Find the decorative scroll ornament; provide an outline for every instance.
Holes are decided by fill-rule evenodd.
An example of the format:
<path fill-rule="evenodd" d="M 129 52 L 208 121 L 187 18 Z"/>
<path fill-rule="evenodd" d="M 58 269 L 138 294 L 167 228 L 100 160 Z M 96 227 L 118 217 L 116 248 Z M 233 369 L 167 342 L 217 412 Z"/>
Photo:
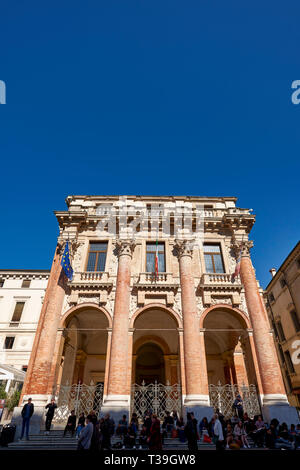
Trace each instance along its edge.
<path fill-rule="evenodd" d="M 118 239 L 116 242 L 116 252 L 118 257 L 122 256 L 123 255 L 129 255 L 131 258 L 136 245 L 135 240 L 131 239 L 127 240 Z"/>
<path fill-rule="evenodd" d="M 250 250 L 253 246 L 254 245 L 252 240 L 247 240 L 243 241 L 237 240 L 234 236 L 232 239 L 232 248 L 235 254 L 237 260 L 239 257 L 241 253 L 241 256 L 250 256 Z"/>
<path fill-rule="evenodd" d="M 164 420 L 167 410 L 168 412 L 177 411 L 178 416 L 182 416 L 182 407 L 181 388 L 179 384 L 170 385 L 170 384 L 165 385 L 157 382 L 146 385 L 144 381 L 141 385 L 135 384 L 132 385 L 132 391 L 131 400 L 132 408 L 131 413 L 135 412 L 140 419 L 144 419 L 145 415 L 150 412 L 156 414 L 159 419 Z"/>
<path fill-rule="evenodd" d="M 193 239 L 189 240 L 188 239 L 184 240 L 176 239 L 178 240 L 175 240 L 174 248 L 179 259 L 180 258 L 183 256 L 187 256 L 192 257 L 194 245 L 194 241 Z"/>
<path fill-rule="evenodd" d="M 57 410 L 56 408 L 53 421 L 56 423 L 66 423 L 72 409 L 75 410 L 75 415 L 78 417 L 82 412 L 87 416 L 91 410 L 95 410 L 97 417 L 100 412 L 103 399 L 103 384 L 101 383 L 95 385 L 92 381 L 90 385 L 80 384 L 82 383 L 70 385 L 69 384 L 58 386 L 52 395 L 58 396 L 57 403 Z"/>

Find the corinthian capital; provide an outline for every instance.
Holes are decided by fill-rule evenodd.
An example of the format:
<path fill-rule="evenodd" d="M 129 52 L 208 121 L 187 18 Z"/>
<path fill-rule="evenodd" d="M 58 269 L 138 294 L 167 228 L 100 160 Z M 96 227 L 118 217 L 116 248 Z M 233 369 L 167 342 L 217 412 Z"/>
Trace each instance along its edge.
<path fill-rule="evenodd" d="M 250 256 L 250 250 L 253 246 L 253 241 L 251 240 L 241 241 L 234 238 L 233 237 L 232 244 L 232 248 L 235 254 L 235 255 L 237 259 L 240 255 L 241 254 L 243 256 Z"/>
<path fill-rule="evenodd" d="M 188 256 L 192 257 L 193 250 L 194 246 L 194 240 L 184 240 L 178 239 L 176 240 L 175 241 L 174 248 L 175 248 L 178 258 L 181 258 L 183 256 Z"/>
<path fill-rule="evenodd" d="M 136 245 L 134 240 L 133 239 L 129 239 L 125 240 L 123 239 L 118 239 L 116 242 L 116 249 L 118 257 L 122 256 L 123 255 L 127 255 L 131 257 L 133 257 L 132 256 L 135 246 Z"/>

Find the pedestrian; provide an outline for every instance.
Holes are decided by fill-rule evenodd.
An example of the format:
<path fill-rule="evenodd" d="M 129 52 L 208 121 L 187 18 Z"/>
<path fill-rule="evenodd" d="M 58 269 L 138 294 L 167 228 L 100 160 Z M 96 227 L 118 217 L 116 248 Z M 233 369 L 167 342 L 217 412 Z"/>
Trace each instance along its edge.
<path fill-rule="evenodd" d="M 90 416 L 87 416 L 86 421 L 86 425 L 81 431 L 79 436 L 77 450 L 82 451 L 86 451 L 90 449 L 91 443 L 92 438 L 94 430 L 94 427 L 91 421 Z"/>
<path fill-rule="evenodd" d="M 233 404 L 233 407 L 235 411 L 238 418 L 242 420 L 243 418 L 244 411 L 243 408 L 243 402 L 240 394 L 238 394 L 237 393 L 236 398 Z"/>
<path fill-rule="evenodd" d="M 244 427 L 243 423 L 241 420 L 235 425 L 234 430 L 234 438 L 238 443 L 240 447 L 241 445 L 245 448 L 250 448 L 247 438 L 247 434 Z"/>
<path fill-rule="evenodd" d="M 76 438 L 80 438 L 79 437 L 81 431 L 85 426 L 85 421 L 86 419 L 84 413 L 82 412 L 79 417 L 77 426 L 76 431 Z"/>
<path fill-rule="evenodd" d="M 219 419 L 217 414 L 216 413 L 213 417 L 212 424 L 213 438 L 213 442 L 215 443 L 217 452 L 218 451 L 220 451 L 224 449 L 224 438 L 222 425 Z"/>
<path fill-rule="evenodd" d="M 187 422 L 184 429 L 185 434 L 188 441 L 188 448 L 190 452 L 194 452 L 198 450 L 197 439 L 197 421 L 196 424 L 196 430 L 194 421 L 193 414 L 188 412 L 187 415 Z"/>
<path fill-rule="evenodd" d="M 25 428 L 26 430 L 26 440 L 29 440 L 29 430 L 30 420 L 34 412 L 34 406 L 31 398 L 28 398 L 28 401 L 23 407 L 21 414 L 23 420 L 22 423 L 22 429 L 20 439 L 21 440 L 23 439 Z"/>
<path fill-rule="evenodd" d="M 112 429 L 109 414 L 106 414 L 103 420 L 100 425 L 101 437 L 101 450 L 108 449 L 106 450 L 111 450 L 111 435 Z"/>
<path fill-rule="evenodd" d="M 147 433 L 148 438 L 150 435 L 150 431 L 152 424 L 152 420 L 150 415 L 148 414 L 145 416 L 144 425 L 146 427 Z"/>
<path fill-rule="evenodd" d="M 48 436 L 51 428 L 51 424 L 54 416 L 55 410 L 57 407 L 57 405 L 54 398 L 52 398 L 50 403 L 48 403 L 45 407 L 45 409 L 47 409 L 46 415 L 45 428 L 46 428 L 45 433 Z"/>
<path fill-rule="evenodd" d="M 65 436 L 67 432 L 71 432 L 72 438 L 74 435 L 74 434 L 76 427 L 76 419 L 75 410 L 72 410 L 71 413 L 71 415 L 69 415 L 66 427 L 65 428 L 63 436 L 65 437 Z"/>
<path fill-rule="evenodd" d="M 160 426 L 160 422 L 155 414 L 153 414 L 152 417 L 152 424 L 150 430 L 150 435 L 148 439 L 149 450 L 162 450 L 162 444 Z"/>
<path fill-rule="evenodd" d="M 147 445 L 147 429 L 145 425 L 143 425 L 141 430 L 139 434 L 139 439 L 140 449 L 142 449 L 144 448 L 142 447 Z"/>

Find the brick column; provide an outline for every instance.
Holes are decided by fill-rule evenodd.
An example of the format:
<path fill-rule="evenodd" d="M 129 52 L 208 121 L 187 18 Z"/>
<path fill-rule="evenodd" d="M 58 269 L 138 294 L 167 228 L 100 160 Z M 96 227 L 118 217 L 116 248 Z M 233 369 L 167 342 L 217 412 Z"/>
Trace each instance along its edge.
<path fill-rule="evenodd" d="M 288 402 L 278 361 L 274 342 L 265 306 L 262 298 L 259 292 L 257 281 L 250 257 L 250 249 L 252 246 L 252 242 L 248 241 L 242 244 L 242 252 L 240 273 L 245 292 L 247 307 L 253 329 L 253 335 L 262 389 L 261 399 L 262 405 L 262 409 L 265 420 L 269 421 L 273 418 L 277 418 L 281 422 L 285 422 L 288 424 L 299 422 L 299 417 L 295 408 L 290 406 Z"/>
<path fill-rule="evenodd" d="M 33 397 L 33 395 L 47 395 L 54 384 L 49 383 L 49 379 L 53 377 L 53 358 L 55 351 L 59 321 L 65 293 L 66 279 L 62 271 L 61 263 L 62 249 L 58 244 L 55 254 L 46 291 L 35 337 L 26 377 L 22 391 L 22 398 L 29 395 Z"/>
<path fill-rule="evenodd" d="M 134 246 L 134 242 L 130 240 L 119 240 L 117 243 L 118 259 L 118 268 L 112 332 L 109 372 L 108 374 L 107 395 L 103 403 L 102 412 L 108 412 L 113 415 L 117 420 L 120 415 L 129 411 L 130 403 L 130 394 L 128 394 L 128 385 L 127 381 L 128 367 L 128 338 L 130 295 L 131 262 Z"/>
<path fill-rule="evenodd" d="M 253 266 L 251 261 L 250 254 L 251 242 L 247 242 L 243 244 L 240 272 L 242 281 L 244 287 L 247 306 L 253 329 L 253 334 L 263 391 L 263 403 L 276 402 L 286 402 L 287 399 L 275 348 L 275 346 L 263 300 L 259 292 L 258 286 Z"/>
<path fill-rule="evenodd" d="M 34 413 L 31 419 L 30 429 L 30 433 L 38 433 L 43 425 L 45 414 L 45 406 L 47 402 L 51 397 L 54 384 L 53 381 L 56 380 L 55 368 L 56 351 L 59 346 L 57 338 L 57 334 L 63 302 L 65 294 L 66 278 L 62 271 L 61 262 L 63 251 L 61 246 L 57 245 L 53 261 L 46 291 L 36 332 L 32 350 L 19 404 L 14 410 L 12 421 L 17 427 L 15 439 L 19 437 L 21 430 L 21 416 L 22 404 L 31 396 L 35 409 Z"/>
<path fill-rule="evenodd" d="M 193 250 L 191 242 L 187 240 L 178 240 L 175 245 L 179 259 L 181 294 L 183 325 L 184 366 L 185 367 L 186 391 L 186 396 L 184 401 L 184 405 L 189 408 L 202 407 L 204 408 L 209 406 L 209 399 L 206 368 L 206 358 L 201 341 L 199 327 L 199 320 L 197 316 L 197 310 L 195 290 L 194 279 L 192 271 L 192 252 Z M 206 374 L 206 382 L 203 380 Z"/>

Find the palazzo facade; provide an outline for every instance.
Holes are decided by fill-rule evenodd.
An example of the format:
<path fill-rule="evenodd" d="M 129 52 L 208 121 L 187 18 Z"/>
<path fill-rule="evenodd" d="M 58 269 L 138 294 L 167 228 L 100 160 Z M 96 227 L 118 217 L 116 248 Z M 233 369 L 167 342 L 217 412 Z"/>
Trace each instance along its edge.
<path fill-rule="evenodd" d="M 193 409 L 199 418 L 211 415 L 216 404 L 212 399 L 218 387 L 237 386 L 236 390 L 255 388 L 260 408 L 267 420 L 275 415 L 288 421 L 295 411 L 288 403 L 261 289 L 255 275 L 250 253 L 252 243 L 248 237 L 256 218 L 249 210 L 236 207 L 236 197 L 204 197 L 96 196 L 69 196 L 66 200 L 68 210 L 55 212 L 59 227 L 59 235 L 24 385 L 20 405 L 30 396 L 35 404 L 36 418 L 44 413 L 45 403 L 54 395 L 59 400 L 59 391 L 73 384 L 87 385 L 91 383 L 102 388 L 101 413 L 108 412 L 116 418 L 125 412 L 130 413 L 138 406 L 138 394 L 153 383 L 163 387 L 177 387 L 183 412 Z M 67 279 L 62 269 L 61 261 L 66 241 L 69 245 L 71 264 L 75 272 L 71 281 Z M 182 228 L 178 237 L 177 225 L 179 212 L 185 213 L 191 229 Z M 151 220 L 156 228 L 150 227 L 151 222 L 140 222 L 154 204 L 157 210 Z M 116 229 L 112 230 L 104 222 L 108 213 L 114 213 Z M 203 236 L 200 244 L 192 243 L 199 226 Z M 124 230 L 124 226 L 135 225 L 135 235 L 131 236 Z M 197 226 L 196 216 L 200 204 L 203 221 Z M 232 278 L 239 257 L 241 258 L 239 275 Z M 164 223 L 168 217 L 170 232 L 166 231 Z M 20 407 L 14 412 L 17 420 Z M 129 208 L 124 216 L 124 205 Z"/>

